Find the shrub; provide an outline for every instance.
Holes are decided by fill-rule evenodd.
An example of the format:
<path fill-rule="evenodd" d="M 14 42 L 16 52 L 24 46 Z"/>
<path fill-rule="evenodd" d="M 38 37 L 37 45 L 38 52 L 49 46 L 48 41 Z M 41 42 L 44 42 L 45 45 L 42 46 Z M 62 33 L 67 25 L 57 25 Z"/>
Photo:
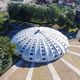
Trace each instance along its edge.
<path fill-rule="evenodd" d="M 3 29 L 3 24 L 5 20 L 4 19 L 0 17 L 0 31 L 4 30 Z"/>
<path fill-rule="evenodd" d="M 61 15 L 62 16 L 59 16 L 57 23 L 59 26 L 65 26 L 66 22 L 67 24 L 67 19 Z"/>
<path fill-rule="evenodd" d="M 14 52 L 15 46 L 16 45 L 11 44 L 11 42 L 9 38 L 7 37 L 5 37 L 1 36 L 0 39 L 0 76 L 4 71 L 5 73 L 6 69 L 8 69 L 12 64 L 12 57 L 15 51 Z"/>

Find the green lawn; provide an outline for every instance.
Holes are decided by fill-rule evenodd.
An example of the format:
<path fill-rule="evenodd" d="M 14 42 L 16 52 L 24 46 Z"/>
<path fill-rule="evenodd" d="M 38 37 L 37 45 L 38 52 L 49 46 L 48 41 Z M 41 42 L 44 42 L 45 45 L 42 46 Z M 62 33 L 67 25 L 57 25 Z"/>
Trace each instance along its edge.
<path fill-rule="evenodd" d="M 0 11 L 0 17 L 3 17 L 7 15 L 7 12 L 2 11 L 1 13 Z"/>

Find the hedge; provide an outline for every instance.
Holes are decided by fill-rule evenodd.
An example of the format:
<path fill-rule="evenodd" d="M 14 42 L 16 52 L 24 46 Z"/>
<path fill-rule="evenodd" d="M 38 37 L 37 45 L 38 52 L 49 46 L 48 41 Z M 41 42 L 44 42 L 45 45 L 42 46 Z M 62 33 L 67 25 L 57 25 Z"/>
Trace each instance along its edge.
<path fill-rule="evenodd" d="M 2 74 L 12 65 L 13 61 L 12 62 L 13 59 L 12 58 L 14 55 L 16 46 L 10 42 L 12 41 L 7 37 L 0 36 L 0 76 Z"/>
<path fill-rule="evenodd" d="M 37 22 L 47 23 L 48 22 L 52 22 L 52 23 L 57 20 L 59 16 L 61 13 L 60 9 L 58 9 L 60 8 L 53 4 L 51 5 L 44 5 L 40 6 L 42 5 L 32 4 L 26 4 L 28 3 L 24 4 L 20 3 L 14 4 L 16 3 L 11 3 L 10 5 L 9 3 L 8 9 L 9 15 L 11 19 L 16 20 L 24 21 Z"/>

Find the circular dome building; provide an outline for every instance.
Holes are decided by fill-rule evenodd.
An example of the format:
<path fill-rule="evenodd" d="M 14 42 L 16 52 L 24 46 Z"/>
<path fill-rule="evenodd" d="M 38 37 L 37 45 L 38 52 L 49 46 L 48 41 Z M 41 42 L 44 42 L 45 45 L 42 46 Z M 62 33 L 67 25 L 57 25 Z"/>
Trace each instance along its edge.
<path fill-rule="evenodd" d="M 57 30 L 46 27 L 31 27 L 33 28 L 29 28 L 21 31 L 14 36 L 12 40 L 12 43 L 16 44 L 16 49 L 17 55 L 21 57 L 23 59 L 30 62 L 46 62 L 53 61 L 63 56 L 64 55 L 66 50 L 67 50 L 68 46 L 69 46 L 67 37 L 63 35 L 63 34 L 58 31 Z"/>

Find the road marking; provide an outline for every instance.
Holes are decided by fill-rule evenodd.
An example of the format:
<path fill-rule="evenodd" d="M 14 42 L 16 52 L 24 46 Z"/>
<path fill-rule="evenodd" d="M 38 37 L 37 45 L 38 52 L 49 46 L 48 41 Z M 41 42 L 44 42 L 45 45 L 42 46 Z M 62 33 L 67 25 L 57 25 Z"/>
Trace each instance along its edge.
<path fill-rule="evenodd" d="M 11 75 L 20 67 L 17 66 L 20 66 L 23 62 L 24 61 L 20 60 L 15 64 L 6 72 L 0 77 L 0 80 L 8 80 Z"/>
<path fill-rule="evenodd" d="M 80 46 L 78 45 L 70 45 L 71 47 L 75 47 L 80 48 Z"/>
<path fill-rule="evenodd" d="M 70 52 L 69 53 L 77 56 L 80 57 L 80 53 L 74 52 L 69 50 L 66 52 Z"/>
<path fill-rule="evenodd" d="M 80 76 L 80 69 L 79 69 L 75 67 L 71 64 L 65 60 L 61 58 L 60 60 L 70 68 Z"/>
<path fill-rule="evenodd" d="M 31 68 L 30 68 L 26 78 L 26 80 L 31 80 L 32 78 L 32 77 L 34 66 L 36 64 L 32 63 L 31 66 Z"/>
<path fill-rule="evenodd" d="M 48 67 L 52 75 L 53 79 L 54 80 L 61 80 L 58 74 L 55 69 L 51 63 L 50 64 L 49 62 Z"/>

